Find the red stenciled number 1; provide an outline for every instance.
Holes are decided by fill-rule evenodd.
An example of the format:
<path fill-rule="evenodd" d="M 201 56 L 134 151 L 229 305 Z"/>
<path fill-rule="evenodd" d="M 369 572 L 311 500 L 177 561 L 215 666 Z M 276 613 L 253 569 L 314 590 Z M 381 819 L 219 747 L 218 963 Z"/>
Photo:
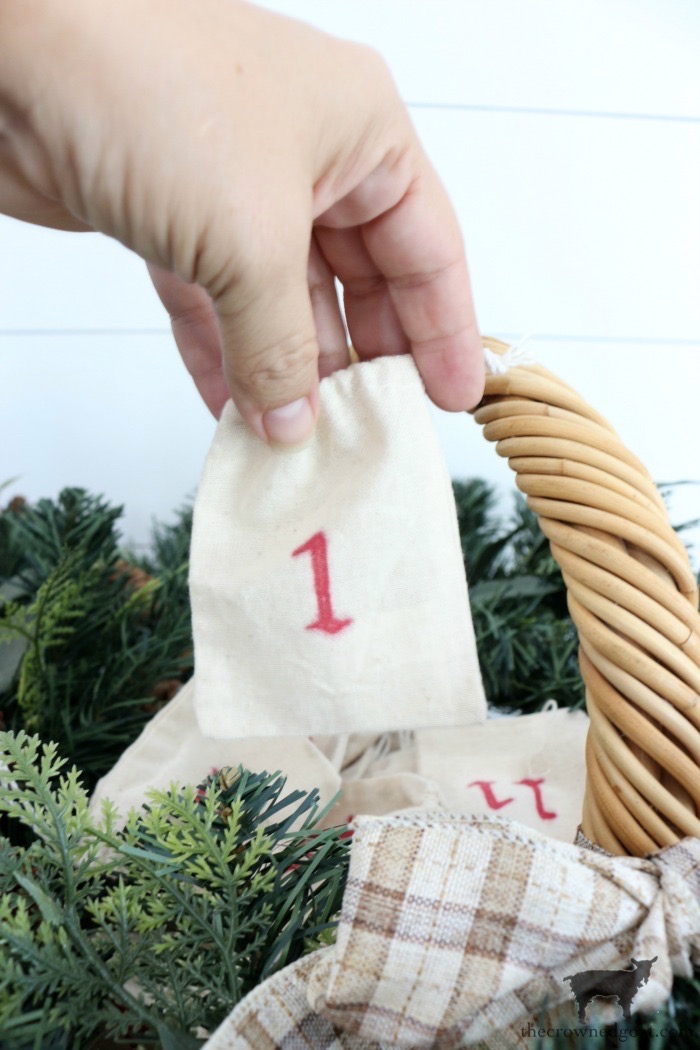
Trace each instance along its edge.
<path fill-rule="evenodd" d="M 294 557 L 309 552 L 311 557 L 314 586 L 318 607 L 318 619 L 306 626 L 306 630 L 317 630 L 330 634 L 337 634 L 353 622 L 352 618 L 339 619 L 335 615 L 332 607 L 328 561 L 327 540 L 324 532 L 318 532 L 292 553 Z"/>

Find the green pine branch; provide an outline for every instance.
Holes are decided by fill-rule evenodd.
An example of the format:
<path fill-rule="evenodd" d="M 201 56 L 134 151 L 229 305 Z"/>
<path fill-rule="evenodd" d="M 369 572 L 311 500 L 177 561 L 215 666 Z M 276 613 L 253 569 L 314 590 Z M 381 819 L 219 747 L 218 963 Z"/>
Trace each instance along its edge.
<path fill-rule="evenodd" d="M 142 1044 L 196 1046 L 260 980 L 331 938 L 346 881 L 349 848 L 344 827 L 318 831 L 321 812 L 317 791 L 284 793 L 285 777 L 241 769 L 220 771 L 200 786 L 152 791 L 145 809 L 131 812 L 121 829 L 108 805 L 99 819 L 89 811 L 87 795 L 75 768 L 67 769 L 54 744 L 42 745 L 37 737 L 0 732 L 0 764 L 10 774 L 0 789 L 0 812 L 33 832 L 30 847 L 12 846 L 7 838 L 0 840 L 0 1043 L 7 1050 L 44 1047 L 60 1037 L 72 1048 L 87 1047 L 97 1035 Z"/>
<path fill-rule="evenodd" d="M 135 572 L 134 564 L 120 557 L 118 523 L 122 511 L 79 489 L 65 489 L 55 501 L 42 500 L 34 507 L 16 501 L 0 517 L 0 543 L 4 534 L 11 549 L 4 563 L 13 574 L 0 579 L 0 712 L 6 728 L 38 732 L 43 739 L 53 739 L 85 773 L 89 788 L 114 765 L 122 751 L 135 739 L 158 705 L 158 683 L 184 682 L 192 673 L 192 648 L 187 575 L 191 508 L 184 508 L 177 523 L 157 532 L 149 574 Z"/>

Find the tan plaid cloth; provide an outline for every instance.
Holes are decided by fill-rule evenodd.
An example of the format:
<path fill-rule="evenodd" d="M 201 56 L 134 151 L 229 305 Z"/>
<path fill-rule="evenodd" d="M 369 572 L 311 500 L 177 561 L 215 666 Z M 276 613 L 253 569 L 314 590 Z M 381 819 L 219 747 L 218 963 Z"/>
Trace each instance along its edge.
<path fill-rule="evenodd" d="M 673 974 L 689 976 L 700 957 L 700 840 L 686 839 L 647 859 L 611 857 L 579 837 L 580 846 L 558 842 L 522 825 L 494 817 L 478 818 L 421 813 L 358 819 L 336 945 L 308 956 L 269 979 L 243 1001 L 206 1043 L 206 1050 L 322 1050 L 403 1047 L 477 1047 L 498 1050 L 529 1045 L 528 1022 L 536 1022 L 545 999 L 548 1005 L 547 1022 L 575 1024 L 572 993 L 564 977 L 584 970 L 630 968 L 630 958 L 655 960 L 648 980 L 634 997 L 634 1011 L 653 1012 L 669 997 Z"/>

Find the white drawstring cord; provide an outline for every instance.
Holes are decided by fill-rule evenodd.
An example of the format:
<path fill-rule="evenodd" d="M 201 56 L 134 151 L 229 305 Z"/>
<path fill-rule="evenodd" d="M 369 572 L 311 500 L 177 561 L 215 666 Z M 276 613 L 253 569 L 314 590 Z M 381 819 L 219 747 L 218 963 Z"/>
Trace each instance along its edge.
<path fill-rule="evenodd" d="M 486 369 L 489 374 L 496 375 L 504 375 L 509 368 L 536 363 L 524 345 L 533 337 L 529 335 L 520 339 L 517 343 L 510 345 L 503 354 L 498 354 L 484 347 L 484 353 Z"/>

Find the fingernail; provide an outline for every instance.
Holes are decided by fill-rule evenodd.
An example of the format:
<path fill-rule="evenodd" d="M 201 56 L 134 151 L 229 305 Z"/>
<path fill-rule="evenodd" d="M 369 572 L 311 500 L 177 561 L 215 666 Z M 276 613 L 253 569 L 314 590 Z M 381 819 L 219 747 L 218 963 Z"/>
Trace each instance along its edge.
<path fill-rule="evenodd" d="M 302 397 L 286 405 L 266 411 L 262 416 L 264 429 L 269 441 L 274 444 L 286 446 L 295 446 L 307 440 L 313 431 L 314 425 L 313 412 L 308 397 Z"/>

